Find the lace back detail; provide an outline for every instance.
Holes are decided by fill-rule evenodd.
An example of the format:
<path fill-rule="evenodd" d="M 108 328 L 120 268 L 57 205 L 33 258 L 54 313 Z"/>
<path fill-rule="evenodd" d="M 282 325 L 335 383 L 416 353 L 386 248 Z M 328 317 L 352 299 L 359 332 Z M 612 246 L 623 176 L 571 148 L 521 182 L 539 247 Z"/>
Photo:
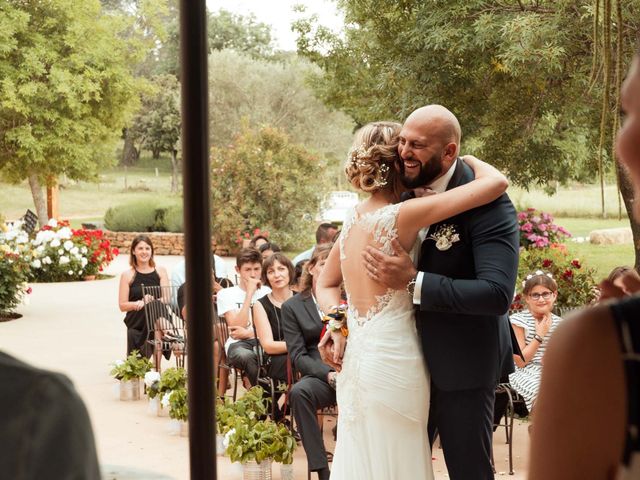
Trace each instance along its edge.
<path fill-rule="evenodd" d="M 352 227 L 356 224 L 372 236 L 372 240 L 379 245 L 380 251 L 391 256 L 393 252 L 390 241 L 397 236 L 397 218 L 400 204 L 391 204 L 361 215 L 355 207 L 347 216 L 339 240 L 341 261 L 346 260 L 345 245 Z M 378 314 L 390 303 L 397 291 L 392 289 L 388 289 L 383 294 L 374 296 L 375 301 L 362 315 L 353 304 L 348 290 L 347 297 L 350 316 L 356 320 L 357 324 L 361 326 Z"/>

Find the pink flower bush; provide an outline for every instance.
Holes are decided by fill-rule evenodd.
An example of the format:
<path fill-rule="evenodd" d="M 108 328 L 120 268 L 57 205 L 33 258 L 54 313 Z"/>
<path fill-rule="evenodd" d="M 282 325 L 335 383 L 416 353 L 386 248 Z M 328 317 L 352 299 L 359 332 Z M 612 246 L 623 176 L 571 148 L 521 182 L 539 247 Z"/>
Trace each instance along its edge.
<path fill-rule="evenodd" d="M 562 243 L 563 239 L 572 235 L 564 228 L 553 223 L 553 216 L 545 212 L 539 212 L 533 208 L 530 208 L 517 214 L 520 232 L 520 245 L 526 249 L 531 248 L 545 248 L 557 243 Z"/>

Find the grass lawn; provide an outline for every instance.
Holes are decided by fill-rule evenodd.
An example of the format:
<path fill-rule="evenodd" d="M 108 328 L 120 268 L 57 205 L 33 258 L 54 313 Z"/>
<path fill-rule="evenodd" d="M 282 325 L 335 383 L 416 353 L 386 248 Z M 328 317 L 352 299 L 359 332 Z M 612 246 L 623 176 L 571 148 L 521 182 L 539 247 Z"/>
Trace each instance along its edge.
<path fill-rule="evenodd" d="M 607 277 L 610 271 L 616 266 L 625 265 L 633 266 L 635 256 L 632 244 L 620 245 L 595 245 L 587 243 L 578 244 L 578 243 L 569 242 L 566 246 L 574 257 L 579 258 L 585 267 L 595 268 L 596 272 L 595 279 L 599 281 Z"/>

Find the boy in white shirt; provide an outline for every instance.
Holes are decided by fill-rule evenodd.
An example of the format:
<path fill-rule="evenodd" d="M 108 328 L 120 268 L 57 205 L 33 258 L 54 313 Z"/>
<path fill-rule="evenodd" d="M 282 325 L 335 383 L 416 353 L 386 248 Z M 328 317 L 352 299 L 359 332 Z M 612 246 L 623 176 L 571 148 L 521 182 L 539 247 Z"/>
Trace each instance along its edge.
<path fill-rule="evenodd" d="M 236 271 L 239 276 L 238 285 L 220 290 L 217 295 L 217 305 L 218 315 L 224 316 L 229 328 L 229 337 L 225 345 L 228 364 L 243 370 L 251 385 L 256 385 L 258 374 L 258 360 L 254 348 L 257 344 L 254 333 L 251 313 L 252 305 L 260 298 L 270 292 L 269 288 L 261 285 L 262 259 L 258 249 L 248 248 L 240 251 L 236 259 Z"/>

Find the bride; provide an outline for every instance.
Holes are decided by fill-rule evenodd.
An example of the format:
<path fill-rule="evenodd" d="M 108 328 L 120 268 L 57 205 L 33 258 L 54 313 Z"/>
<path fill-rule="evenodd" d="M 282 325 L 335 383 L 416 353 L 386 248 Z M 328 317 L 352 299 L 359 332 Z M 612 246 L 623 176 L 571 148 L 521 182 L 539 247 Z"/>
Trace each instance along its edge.
<path fill-rule="evenodd" d="M 429 375 L 422 356 L 416 331 L 412 301 L 408 291 L 387 289 L 367 276 L 363 270 L 361 254 L 369 244 L 392 256 L 391 240 L 397 238 L 404 249 L 411 252 L 415 260 L 420 244 L 418 234 L 421 229 L 467 210 L 493 201 L 506 191 L 507 179 L 493 167 L 473 157 L 465 156 L 464 161 L 474 170 L 475 178 L 472 182 L 437 195 L 424 196 L 399 203 L 400 190 L 397 147 L 400 124 L 389 122 L 376 122 L 364 126 L 357 133 L 345 167 L 347 177 L 354 187 L 371 195 L 347 215 L 338 243 L 334 245 L 318 283 L 317 295 L 320 307 L 331 319 L 323 343 L 331 336 L 334 343 L 334 361 L 340 371 L 337 380 L 337 400 L 339 409 L 338 434 L 331 476 L 331 480 L 382 480 L 406 478 L 432 480 L 433 476 L 427 428 L 430 396 Z M 347 298 L 347 307 L 339 307 L 342 281 Z M 344 349 L 347 334 L 348 348 Z"/>

